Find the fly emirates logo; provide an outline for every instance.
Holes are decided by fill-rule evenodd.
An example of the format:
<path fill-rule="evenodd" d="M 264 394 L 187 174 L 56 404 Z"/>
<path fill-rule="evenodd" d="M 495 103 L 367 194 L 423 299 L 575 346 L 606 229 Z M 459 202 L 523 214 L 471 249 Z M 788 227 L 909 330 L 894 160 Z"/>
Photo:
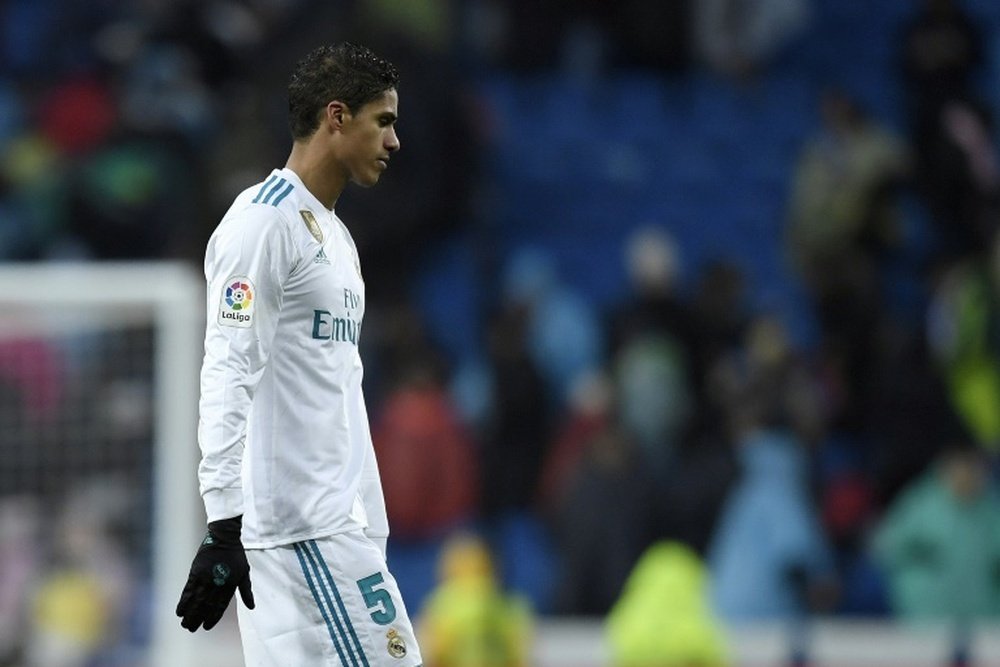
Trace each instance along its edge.
<path fill-rule="evenodd" d="M 341 316 L 335 315 L 330 311 L 318 309 L 314 310 L 312 324 L 312 338 L 319 340 L 329 340 L 337 342 L 349 342 L 357 347 L 361 326 L 361 321 L 352 317 L 358 310 L 361 303 L 361 297 L 357 292 L 344 288 L 343 303 L 346 314 Z"/>

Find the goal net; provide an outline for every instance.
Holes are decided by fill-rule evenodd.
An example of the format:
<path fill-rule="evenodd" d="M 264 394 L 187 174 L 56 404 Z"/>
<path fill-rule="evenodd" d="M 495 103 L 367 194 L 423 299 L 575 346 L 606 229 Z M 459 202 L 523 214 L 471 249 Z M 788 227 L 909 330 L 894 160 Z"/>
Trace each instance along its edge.
<path fill-rule="evenodd" d="M 182 630 L 172 612 L 205 519 L 197 493 L 197 379 L 202 350 L 204 283 L 192 267 L 176 264 L 0 265 L 0 664 L 54 667 L 77 665 L 148 665 L 156 667 L 196 665 L 197 639 Z"/>

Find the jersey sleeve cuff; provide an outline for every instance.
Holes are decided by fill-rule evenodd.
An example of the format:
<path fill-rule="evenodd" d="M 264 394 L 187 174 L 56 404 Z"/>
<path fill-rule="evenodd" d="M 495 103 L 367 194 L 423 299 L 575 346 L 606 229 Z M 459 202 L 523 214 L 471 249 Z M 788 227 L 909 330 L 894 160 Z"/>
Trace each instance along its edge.
<path fill-rule="evenodd" d="M 206 491 L 203 496 L 208 522 L 229 518 L 243 514 L 243 493 L 242 488 L 217 489 Z"/>

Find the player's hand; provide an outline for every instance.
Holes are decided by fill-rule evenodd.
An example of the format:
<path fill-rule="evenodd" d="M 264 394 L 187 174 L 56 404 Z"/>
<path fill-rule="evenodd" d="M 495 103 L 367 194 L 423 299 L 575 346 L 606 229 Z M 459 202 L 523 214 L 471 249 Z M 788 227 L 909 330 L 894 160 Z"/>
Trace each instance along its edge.
<path fill-rule="evenodd" d="M 181 626 L 194 633 L 202 625 L 207 631 L 218 623 L 238 588 L 243 601 L 248 608 L 253 609 L 255 605 L 251 589 L 249 566 L 240 538 L 242 516 L 209 523 L 207 533 L 193 560 L 189 576 L 176 609 L 176 614 L 182 619 Z"/>

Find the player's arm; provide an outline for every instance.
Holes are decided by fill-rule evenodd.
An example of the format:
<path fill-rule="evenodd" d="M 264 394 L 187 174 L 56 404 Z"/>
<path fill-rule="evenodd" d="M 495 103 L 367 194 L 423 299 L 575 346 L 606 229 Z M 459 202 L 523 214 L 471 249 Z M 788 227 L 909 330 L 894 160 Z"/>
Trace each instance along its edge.
<path fill-rule="evenodd" d="M 183 626 L 193 632 L 203 626 L 207 631 L 218 622 L 238 588 L 246 606 L 254 608 L 246 556 L 240 539 L 243 509 L 241 469 L 250 407 L 269 355 L 279 315 L 284 282 L 295 260 L 286 227 L 271 209 L 255 209 L 235 220 L 224 221 L 208 245 L 205 266 L 208 287 L 205 353 L 201 375 L 199 442 L 202 454 L 199 470 L 199 484 L 209 521 L 207 534 L 193 560 L 189 576 L 176 610 Z"/>
<path fill-rule="evenodd" d="M 276 330 L 285 282 L 294 261 L 292 243 L 288 230 L 273 208 L 254 207 L 241 217 L 223 224 L 210 241 L 205 263 L 207 298 L 205 352 L 201 374 L 198 439 L 202 454 L 198 472 L 200 488 L 209 522 L 243 514 L 241 467 L 248 417 L 255 390 L 264 371 Z"/>

